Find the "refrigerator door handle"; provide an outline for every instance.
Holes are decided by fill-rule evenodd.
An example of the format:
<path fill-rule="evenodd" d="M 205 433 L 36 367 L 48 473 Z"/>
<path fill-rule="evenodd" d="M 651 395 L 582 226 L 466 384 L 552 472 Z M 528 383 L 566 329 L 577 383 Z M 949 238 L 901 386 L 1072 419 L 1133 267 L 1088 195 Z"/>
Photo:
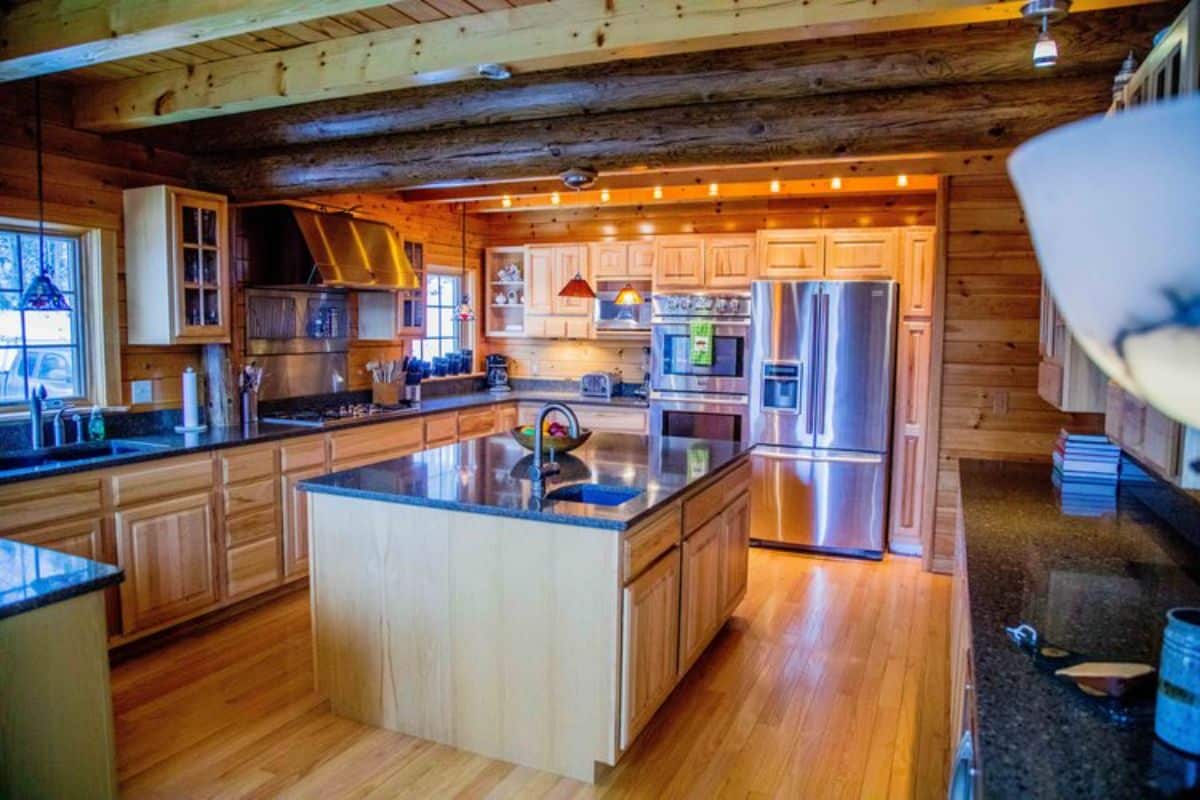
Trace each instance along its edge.
<path fill-rule="evenodd" d="M 830 295 L 822 288 L 819 298 L 819 317 L 820 321 L 819 344 L 821 356 L 820 373 L 817 384 L 819 393 L 819 407 L 816 426 L 816 434 L 821 435 L 826 433 L 826 409 L 827 399 L 828 369 L 829 327 L 829 309 Z"/>
<path fill-rule="evenodd" d="M 805 410 L 805 434 L 813 435 L 816 422 L 815 417 L 818 411 L 818 386 L 817 381 L 821 371 L 819 343 L 819 305 L 814 302 L 812 309 L 811 320 L 810 355 L 809 359 L 808 382 L 806 397 L 802 402 Z"/>
<path fill-rule="evenodd" d="M 845 463 L 872 464 L 878 464 L 884 462 L 884 455 L 877 453 L 860 453 L 840 452 L 824 450 L 807 450 L 791 448 L 758 445 L 750 452 L 753 456 L 782 461 L 793 461 L 816 462 L 833 461 Z"/>

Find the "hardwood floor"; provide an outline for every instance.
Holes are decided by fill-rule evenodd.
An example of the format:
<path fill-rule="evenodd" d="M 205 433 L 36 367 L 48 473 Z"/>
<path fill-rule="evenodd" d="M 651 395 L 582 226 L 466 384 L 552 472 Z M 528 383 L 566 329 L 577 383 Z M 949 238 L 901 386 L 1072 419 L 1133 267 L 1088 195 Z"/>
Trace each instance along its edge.
<path fill-rule="evenodd" d="M 132 798 L 288 797 L 755 798 L 881 798 L 944 797 L 948 754 L 948 630 L 949 578 L 920 572 L 919 560 L 892 558 L 881 564 L 816 558 L 752 549 L 749 593 L 738 611 L 616 768 L 595 787 L 332 716 L 326 700 L 312 690 L 312 659 L 307 592 L 292 594 L 221 625 L 115 666 L 112 675 L 122 796 Z"/>

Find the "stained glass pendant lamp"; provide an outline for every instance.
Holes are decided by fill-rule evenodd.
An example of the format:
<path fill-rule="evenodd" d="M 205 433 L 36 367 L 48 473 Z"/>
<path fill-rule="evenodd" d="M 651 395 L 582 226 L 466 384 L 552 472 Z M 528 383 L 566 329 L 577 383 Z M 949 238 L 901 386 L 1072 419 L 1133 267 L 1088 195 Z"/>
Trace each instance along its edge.
<path fill-rule="evenodd" d="M 639 292 L 635 289 L 631 283 L 626 283 L 618 292 L 614 300 L 615 305 L 628 306 L 642 305 L 643 299 Z"/>
<path fill-rule="evenodd" d="M 467 228 L 466 213 L 466 205 L 462 202 L 461 207 L 461 248 L 462 282 L 463 290 L 460 301 L 455 311 L 455 317 L 460 322 L 471 322 L 475 320 L 476 316 L 474 311 L 470 304 L 469 295 L 467 288 L 466 249 Z"/>
<path fill-rule="evenodd" d="M 39 272 L 28 285 L 21 299 L 21 309 L 27 311 L 70 311 L 71 307 L 63 293 L 55 284 L 47 270 L 45 258 L 45 214 L 44 205 L 42 116 L 40 78 L 35 78 L 35 134 L 36 156 L 36 180 L 38 211 L 38 258 Z"/>

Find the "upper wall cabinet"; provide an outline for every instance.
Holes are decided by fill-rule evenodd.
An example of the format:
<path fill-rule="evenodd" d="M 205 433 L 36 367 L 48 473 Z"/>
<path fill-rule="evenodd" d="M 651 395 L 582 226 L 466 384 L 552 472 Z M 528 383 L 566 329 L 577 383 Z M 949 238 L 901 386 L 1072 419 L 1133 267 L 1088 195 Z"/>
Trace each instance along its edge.
<path fill-rule="evenodd" d="M 636 242 L 603 242 L 589 244 L 588 258 L 590 274 L 592 279 L 650 279 L 653 274 L 655 245 L 653 241 L 640 241 Z"/>
<path fill-rule="evenodd" d="M 708 286 L 724 288 L 749 288 L 749 284 L 756 276 L 756 237 L 752 235 L 740 234 L 707 236 L 704 243 L 705 263 L 705 271 Z"/>
<path fill-rule="evenodd" d="M 699 289 L 705 287 L 705 238 L 700 235 L 675 235 L 658 237 L 655 242 L 654 271 L 654 280 L 655 288 L 676 289 Z"/>
<path fill-rule="evenodd" d="M 129 343 L 137 345 L 169 345 L 183 343 L 226 343 L 230 341 L 230 303 L 227 204 L 223 196 L 162 185 L 124 191 L 125 258 Z"/>
<path fill-rule="evenodd" d="M 898 236 L 896 229 L 853 229 L 849 230 L 831 230 L 825 233 L 825 273 L 827 277 L 837 279 L 890 279 L 895 276 L 898 259 Z"/>
<path fill-rule="evenodd" d="M 824 234 L 819 230 L 759 230 L 757 236 L 758 275 L 764 279 L 815 279 L 824 276 Z"/>
<path fill-rule="evenodd" d="M 1043 281 L 1041 296 L 1041 312 L 1039 332 L 1039 350 L 1041 359 L 1038 372 L 1038 391 L 1042 399 L 1062 411 L 1103 413 L 1106 407 L 1107 377 L 1085 354 L 1067 326 Z"/>
<path fill-rule="evenodd" d="M 901 315 L 906 318 L 932 318 L 934 297 L 934 277 L 935 229 L 931 227 L 903 228 L 900 235 L 901 259 L 900 283 Z"/>

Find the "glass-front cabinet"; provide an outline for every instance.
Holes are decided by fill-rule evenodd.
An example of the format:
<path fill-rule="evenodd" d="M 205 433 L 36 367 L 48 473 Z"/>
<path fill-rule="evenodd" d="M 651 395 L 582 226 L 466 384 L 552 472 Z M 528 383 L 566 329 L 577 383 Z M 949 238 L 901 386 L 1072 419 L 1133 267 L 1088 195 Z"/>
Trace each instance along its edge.
<path fill-rule="evenodd" d="M 222 196 L 180 188 L 161 185 L 128 190 L 124 194 L 128 323 L 130 344 L 163 345 L 182 343 L 227 343 L 230 339 L 230 281 L 226 199 Z"/>

